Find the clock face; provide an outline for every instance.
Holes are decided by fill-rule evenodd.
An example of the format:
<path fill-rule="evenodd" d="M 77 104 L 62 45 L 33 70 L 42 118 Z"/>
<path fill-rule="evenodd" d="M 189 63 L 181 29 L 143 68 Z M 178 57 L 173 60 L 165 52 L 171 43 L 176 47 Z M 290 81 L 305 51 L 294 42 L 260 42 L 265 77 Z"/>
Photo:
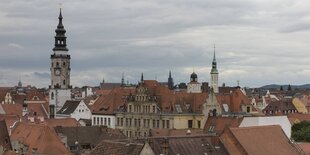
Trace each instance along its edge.
<path fill-rule="evenodd" d="M 55 71 L 55 75 L 60 75 L 60 73 L 61 73 L 59 69 L 58 69 L 56 70 Z"/>

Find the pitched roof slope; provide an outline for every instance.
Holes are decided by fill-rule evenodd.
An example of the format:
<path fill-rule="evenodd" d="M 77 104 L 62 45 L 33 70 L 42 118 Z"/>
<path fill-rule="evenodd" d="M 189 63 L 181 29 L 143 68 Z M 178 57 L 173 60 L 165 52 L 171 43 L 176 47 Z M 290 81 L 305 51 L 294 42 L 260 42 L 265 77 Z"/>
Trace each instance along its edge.
<path fill-rule="evenodd" d="M 63 143 L 59 140 L 57 136 L 48 126 L 45 125 L 29 124 L 19 122 L 13 131 L 11 137 L 12 141 L 16 140 L 20 142 L 29 146 L 28 153 L 31 154 L 33 148 L 36 148 L 38 153 L 49 155 L 62 154 L 71 154 L 66 148 Z"/>
<path fill-rule="evenodd" d="M 91 152 L 90 155 L 139 155 L 143 147 L 143 144 L 141 143 L 131 143 L 128 141 L 117 141 L 103 140 L 105 141 L 101 141 Z"/>
<path fill-rule="evenodd" d="M 63 114 L 68 115 L 74 112 L 75 110 L 78 106 L 80 102 L 81 101 L 71 100 L 67 100 L 63 106 L 57 113 L 58 114 Z"/>
<path fill-rule="evenodd" d="M 259 126 L 251 127 L 233 128 L 229 128 L 227 132 L 223 133 L 220 138 L 225 147 L 230 154 L 242 154 L 261 155 L 265 154 L 272 155 L 295 155 L 299 154 L 296 149 L 293 145 L 289 143 L 289 139 L 285 135 L 285 134 L 279 125 L 272 125 L 270 126 Z"/>

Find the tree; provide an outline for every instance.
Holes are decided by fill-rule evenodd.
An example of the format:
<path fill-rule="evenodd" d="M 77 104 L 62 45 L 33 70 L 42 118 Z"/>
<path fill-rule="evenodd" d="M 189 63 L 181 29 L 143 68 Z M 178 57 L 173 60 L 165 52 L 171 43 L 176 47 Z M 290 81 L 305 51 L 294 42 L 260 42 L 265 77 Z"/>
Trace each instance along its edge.
<path fill-rule="evenodd" d="M 302 142 L 310 142 L 310 122 L 308 121 L 302 121 L 302 122 L 294 124 L 292 127 L 292 137 L 295 141 Z"/>

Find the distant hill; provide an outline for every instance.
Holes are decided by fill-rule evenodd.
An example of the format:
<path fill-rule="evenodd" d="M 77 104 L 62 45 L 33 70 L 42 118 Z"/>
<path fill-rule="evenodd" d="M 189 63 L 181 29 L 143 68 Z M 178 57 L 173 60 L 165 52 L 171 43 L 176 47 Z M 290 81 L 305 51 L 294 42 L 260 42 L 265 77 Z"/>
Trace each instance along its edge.
<path fill-rule="evenodd" d="M 288 89 L 288 85 L 283 85 L 273 84 L 269 84 L 271 85 L 266 85 L 259 88 L 264 89 L 280 89 L 281 85 L 283 88 L 283 90 L 287 90 Z M 296 89 L 310 89 L 310 84 L 305 84 L 303 85 L 291 85 L 291 87 L 293 90 Z"/>

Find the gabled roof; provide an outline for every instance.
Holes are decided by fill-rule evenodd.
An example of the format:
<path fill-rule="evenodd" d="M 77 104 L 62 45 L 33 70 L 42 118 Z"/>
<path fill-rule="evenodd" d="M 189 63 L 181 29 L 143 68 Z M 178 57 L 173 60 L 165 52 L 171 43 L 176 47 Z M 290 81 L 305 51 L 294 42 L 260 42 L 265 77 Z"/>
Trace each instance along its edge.
<path fill-rule="evenodd" d="M 71 115 L 69 114 L 73 113 L 80 103 L 80 101 L 76 100 L 67 100 L 63 106 L 57 113 L 58 114 Z"/>
<path fill-rule="evenodd" d="M 204 128 L 204 132 L 211 134 L 214 134 L 219 135 L 223 133 L 226 128 L 235 127 L 239 127 L 243 119 L 243 117 L 223 117 L 217 116 L 219 117 L 209 116 L 206 123 L 205 124 Z"/>
<path fill-rule="evenodd" d="M 222 105 L 226 104 L 229 108 L 229 112 L 241 112 L 241 106 L 252 106 L 251 103 L 251 102 L 247 96 L 243 94 L 241 90 L 239 89 L 234 89 L 234 90 L 227 94 L 219 94 L 217 97 L 218 103 Z M 225 111 L 224 109 L 223 111 Z"/>
<path fill-rule="evenodd" d="M 111 90 L 108 95 L 103 95 L 99 96 L 95 102 L 90 108 L 93 114 L 112 114 L 121 107 L 124 106 L 127 101 L 127 99 L 126 97 L 130 94 L 136 93 L 135 92 L 135 88 L 131 87 L 118 87 Z"/>
<path fill-rule="evenodd" d="M 20 122 L 16 125 L 16 126 L 12 133 L 11 138 L 12 141 L 17 141 L 21 142 L 21 143 L 29 146 L 28 151 L 29 154 L 32 153 L 32 148 L 37 149 L 37 153 L 42 154 L 50 155 L 61 154 L 65 155 L 67 154 L 71 154 L 53 131 L 47 126 L 46 125 L 28 124 Z"/>
<path fill-rule="evenodd" d="M 231 128 L 227 129 L 220 137 L 221 141 L 226 149 L 230 154 L 235 154 L 266 155 L 297 155 L 299 154 L 294 146 L 290 144 L 290 140 L 288 139 L 279 125 L 273 125 L 269 126 L 259 126 L 253 127 Z"/>
<path fill-rule="evenodd" d="M 32 115 L 41 117 L 48 118 L 47 108 L 46 110 L 44 106 L 44 105 L 40 103 L 28 103 L 27 105 L 28 111 L 28 115 Z"/>

